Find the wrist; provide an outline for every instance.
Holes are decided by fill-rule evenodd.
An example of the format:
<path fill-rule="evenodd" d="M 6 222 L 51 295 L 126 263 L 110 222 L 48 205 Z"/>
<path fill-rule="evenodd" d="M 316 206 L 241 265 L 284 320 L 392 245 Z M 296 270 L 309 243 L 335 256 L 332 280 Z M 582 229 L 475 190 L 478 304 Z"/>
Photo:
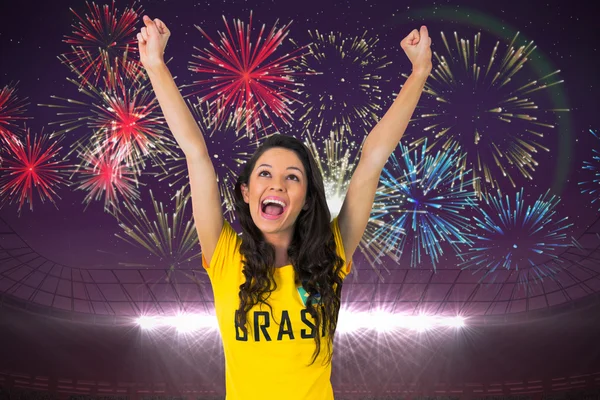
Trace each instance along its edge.
<path fill-rule="evenodd" d="M 144 66 L 144 67 L 149 75 L 155 74 L 167 69 L 166 63 L 162 60 L 156 60 L 158 61 L 150 62 L 146 62 Z"/>
<path fill-rule="evenodd" d="M 427 64 L 429 65 L 425 65 L 413 66 L 412 72 L 411 74 L 423 79 L 428 79 L 426 78 L 430 75 L 432 68 L 432 64 Z"/>

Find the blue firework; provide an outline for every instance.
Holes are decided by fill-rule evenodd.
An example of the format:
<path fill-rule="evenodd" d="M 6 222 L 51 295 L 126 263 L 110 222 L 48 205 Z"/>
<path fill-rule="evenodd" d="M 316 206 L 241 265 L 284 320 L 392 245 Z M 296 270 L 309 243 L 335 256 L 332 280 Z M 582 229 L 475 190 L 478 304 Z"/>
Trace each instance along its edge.
<path fill-rule="evenodd" d="M 439 151 L 434 155 L 428 155 L 427 138 L 420 147 L 411 151 L 400 143 L 401 161 L 392 153 L 389 167 L 384 168 L 381 179 L 380 198 L 386 205 L 380 214 L 380 219 L 387 218 L 391 220 L 381 226 L 372 234 L 387 243 L 386 253 L 399 258 L 403 252 L 409 238 L 412 239 L 411 248 L 411 268 L 422 263 L 423 257 L 422 250 L 430 258 L 435 270 L 443 251 L 442 244 L 446 241 L 456 253 L 460 253 L 462 245 L 472 245 L 470 237 L 470 219 L 465 215 L 465 211 L 472 207 L 476 199 L 476 192 L 471 190 L 473 182 L 465 177 L 471 171 L 457 169 L 456 165 L 462 162 L 465 155 L 457 150 Z"/>
<path fill-rule="evenodd" d="M 600 151 L 594 148 L 593 150 L 594 154 L 592 161 L 584 161 L 584 165 L 582 168 L 592 171 L 594 174 L 594 179 L 590 181 L 583 181 L 578 183 L 581 187 L 581 193 L 586 194 L 593 195 L 592 204 L 600 199 Z M 597 133 L 591 129 L 589 131 L 596 139 L 600 139 Z"/>
<path fill-rule="evenodd" d="M 306 130 L 304 134 L 304 142 L 315 160 L 317 167 L 323 178 L 326 198 L 332 219 L 338 216 L 344 201 L 352 177 L 359 161 L 359 155 L 362 151 L 365 137 L 362 142 L 352 141 L 345 142 L 336 138 L 336 132 L 329 131 L 329 137 L 318 141 L 314 140 L 310 130 Z M 387 207 L 396 196 L 384 187 L 380 187 L 376 194 L 370 218 L 364 233 L 359 244 L 359 248 L 368 263 L 375 269 L 377 264 L 385 268 L 380 258 L 386 254 L 385 238 L 376 232 L 385 222 L 382 218 L 388 214 Z"/>
<path fill-rule="evenodd" d="M 395 252 L 390 250 L 386 239 L 391 235 L 404 235 L 406 231 L 400 226 L 394 227 L 389 224 L 388 220 L 393 212 L 400 204 L 404 204 L 405 196 L 393 187 L 388 187 L 384 185 L 380 185 L 376 192 L 370 217 L 360 242 L 359 243 L 359 249 L 364 256 L 366 261 L 375 269 L 379 266 L 384 269 L 388 270 L 385 265 L 381 260 L 383 256 L 389 256 L 395 264 L 399 262 L 399 258 Z"/>
<path fill-rule="evenodd" d="M 500 268 L 507 270 L 522 271 L 528 267 L 539 280 L 558 273 L 557 263 L 561 261 L 556 254 L 557 250 L 568 246 L 566 231 L 574 223 L 567 223 L 568 217 L 558 219 L 556 208 L 561 199 L 556 196 L 549 197 L 549 189 L 535 201 L 533 205 L 526 205 L 523 196 L 523 188 L 515 194 L 514 202 L 510 201 L 508 194 L 503 198 L 500 192 L 495 195 L 485 195 L 473 218 L 476 231 L 473 235 L 476 245 L 464 252 L 466 260 L 458 265 L 463 269 L 486 272 L 480 281 Z M 530 282 L 530 274 L 520 273 L 519 283 Z"/>

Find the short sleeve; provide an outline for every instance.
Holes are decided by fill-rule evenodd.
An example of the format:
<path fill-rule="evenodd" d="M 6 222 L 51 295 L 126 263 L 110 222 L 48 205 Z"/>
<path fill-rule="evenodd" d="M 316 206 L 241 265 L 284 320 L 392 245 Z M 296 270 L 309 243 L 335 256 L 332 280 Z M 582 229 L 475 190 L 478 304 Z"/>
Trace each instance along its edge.
<path fill-rule="evenodd" d="M 238 268 L 241 261 L 241 256 L 239 252 L 239 248 L 241 243 L 241 238 L 226 219 L 224 219 L 223 226 L 214 252 L 210 261 L 210 266 L 202 253 L 202 266 L 207 272 L 211 280 L 211 281 L 220 280 L 228 269 L 234 268 Z"/>
<path fill-rule="evenodd" d="M 336 216 L 331 223 L 331 226 L 333 233 L 336 245 L 336 250 L 338 254 L 345 262 L 345 266 L 342 270 L 342 278 L 345 278 L 347 274 L 349 274 L 351 270 L 353 264 L 352 260 L 349 261 L 345 259 L 345 252 L 338 221 L 338 217 Z"/>

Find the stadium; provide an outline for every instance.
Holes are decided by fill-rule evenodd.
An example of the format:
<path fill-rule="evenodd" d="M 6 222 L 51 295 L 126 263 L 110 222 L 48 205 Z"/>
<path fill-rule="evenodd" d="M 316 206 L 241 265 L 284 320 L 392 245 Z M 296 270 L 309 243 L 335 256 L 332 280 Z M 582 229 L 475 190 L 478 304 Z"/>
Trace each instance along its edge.
<path fill-rule="evenodd" d="M 599 64 L 595 14 L 559 2 L 222 1 L 184 2 L 171 0 L 80 2 L 10 2 L 2 11 L 4 24 L 0 27 L 0 400 L 228 400 L 227 350 L 213 270 L 204 268 L 194 216 L 218 215 L 199 208 L 208 184 L 219 194 L 224 220 L 239 234 L 242 223 L 235 182 L 261 141 L 280 134 L 296 137 L 322 179 L 323 200 L 300 210 L 300 202 L 264 197 L 259 189 L 262 227 L 277 226 L 278 238 L 305 234 L 301 244 L 323 251 L 323 242 L 305 233 L 330 216 L 343 216 L 345 221 L 367 219 L 366 207 L 356 207 L 369 188 L 375 193 L 366 227 L 343 280 L 330 380 L 335 400 L 600 400 L 600 180 L 597 92 Z M 288 266 L 293 327 L 286 307 L 272 318 L 289 321 L 269 337 L 269 314 L 255 311 L 248 320 L 254 334 L 253 349 L 289 338 L 295 343 L 274 343 L 268 358 L 250 357 L 253 374 L 244 387 L 257 394 L 271 385 L 285 391 L 296 375 L 260 376 L 268 366 L 296 366 L 297 357 L 315 338 L 306 308 L 329 293 L 329 279 L 337 279 L 322 255 L 341 249 L 340 217 L 330 231 L 319 230 L 330 246 L 327 252 L 299 251 L 311 268 L 292 264 L 293 247 L 274 265 L 263 263 L 261 273 Z M 159 17 L 172 28 L 165 64 L 173 72 L 171 92 L 184 95 L 193 119 L 186 127 L 200 128 L 216 175 L 192 196 L 191 168 L 173 133 L 191 132 L 191 129 L 170 130 L 147 67 L 141 60 L 143 16 Z M 430 70 L 407 58 L 407 37 L 432 38 Z M 295 230 L 269 224 L 293 206 L 312 218 L 316 210 L 329 210 Z M 252 179 L 282 177 L 262 187 L 287 193 L 305 194 L 293 185 L 302 181 L 271 173 Z M 263 240 L 249 255 L 271 256 Z M 374 171 L 382 165 L 383 154 L 395 147 L 375 183 Z M 400 111 L 420 96 L 411 116 Z M 321 286 L 299 274 L 320 275 Z M 236 336 L 234 343 L 247 341 L 248 336 Z"/>
<path fill-rule="evenodd" d="M 389 283 L 368 283 L 368 278 L 346 284 L 334 359 L 332 381 L 337 399 L 544 399 L 599 398 L 600 360 L 597 339 L 600 335 L 599 276 L 595 256 L 600 245 L 598 220 L 579 240 L 583 248 L 561 253 L 571 285 L 551 288 L 545 280 L 538 291 L 519 296 L 511 273 L 496 282 L 497 289 L 479 283 L 470 273 L 448 270 L 440 276 L 399 269 Z M 27 246 L 5 223 L 0 229 L 2 298 L 0 340 L 3 345 L 0 380 L 3 391 L 14 393 L 8 398 L 129 399 L 223 399 L 224 375 L 223 356 L 218 332 L 214 329 L 212 296 L 209 281 L 192 282 L 184 271 L 163 284 L 167 270 L 84 270 L 54 263 Z M 172 321 L 141 322 L 136 313 L 158 310 L 164 314 L 181 309 L 188 311 Z M 398 298 L 393 287 L 414 287 L 420 298 Z M 394 309 L 415 317 L 394 321 Z"/>

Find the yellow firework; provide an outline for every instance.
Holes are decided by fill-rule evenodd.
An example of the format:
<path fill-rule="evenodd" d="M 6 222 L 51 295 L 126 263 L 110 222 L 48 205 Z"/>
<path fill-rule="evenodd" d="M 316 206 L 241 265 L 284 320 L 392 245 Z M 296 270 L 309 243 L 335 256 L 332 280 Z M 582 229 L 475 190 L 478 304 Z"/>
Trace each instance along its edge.
<path fill-rule="evenodd" d="M 539 150 L 550 151 L 542 144 L 544 135 L 553 131 L 552 112 L 569 111 L 564 109 L 545 109 L 539 105 L 544 99 L 539 92 L 563 82 L 557 78 L 558 70 L 538 79 L 529 79 L 529 74 L 522 69 L 536 48 L 532 41 L 516 48 L 518 33 L 506 47 L 505 55 L 499 55 L 500 42 L 499 40 L 485 59 L 481 47 L 481 33 L 477 33 L 472 41 L 460 38 L 455 31 L 453 47 L 442 31 L 441 36 L 446 55 L 433 53 L 437 62 L 424 88 L 424 94 L 415 113 L 412 127 L 419 135 L 409 144 L 412 148 L 424 142 L 423 132 L 434 142 L 431 146 L 438 144 L 446 151 L 458 149 L 468 153 L 459 166 L 461 172 L 472 169 L 473 186 L 479 198 L 490 189 L 499 190 L 498 178 L 499 174 L 508 179 L 513 187 L 518 187 L 512 172 L 516 170 L 522 177 L 531 180 L 538 164 L 534 156 Z"/>
<path fill-rule="evenodd" d="M 328 138 L 323 140 L 322 144 L 315 142 L 312 136 L 308 130 L 305 134 L 304 142 L 309 149 L 315 160 L 318 168 L 323 178 L 327 202 L 332 218 L 336 217 L 339 213 L 343 204 L 352 176 L 357 166 L 364 141 L 359 145 L 355 142 L 343 143 L 336 139 L 336 133 L 331 131 Z M 387 248 L 384 237 L 379 232 L 381 227 L 387 223 L 383 218 L 388 218 L 393 209 L 403 200 L 404 196 L 396 193 L 390 188 L 382 186 L 377 191 L 370 219 L 359 246 L 367 262 L 375 269 L 377 265 L 382 265 L 381 259 L 385 254 L 395 257 Z"/>
<path fill-rule="evenodd" d="M 324 139 L 322 145 L 318 145 L 308 130 L 305 134 L 304 143 L 309 149 L 323 178 L 324 187 L 327 201 L 332 217 L 333 218 L 338 215 L 347 191 L 350 180 L 358 162 L 359 147 L 355 142 L 345 145 L 339 141 L 335 140 L 335 134 L 331 131 L 329 139 Z"/>
<path fill-rule="evenodd" d="M 366 32 L 360 36 L 346 37 L 339 33 L 323 34 L 317 31 L 308 31 L 313 41 L 309 46 L 309 53 L 299 58 L 296 68 L 306 72 L 307 76 L 297 78 L 302 82 L 301 94 L 298 99 L 301 103 L 296 112 L 296 119 L 303 124 L 304 131 L 314 131 L 326 135 L 333 131 L 339 140 L 346 133 L 351 135 L 355 132 L 367 132 L 375 125 L 379 118 L 378 114 L 381 110 L 382 91 L 379 86 L 384 80 L 380 74 L 385 67 L 391 64 L 385 57 L 375 53 L 374 47 L 380 39 L 373 37 L 369 37 Z"/>
<path fill-rule="evenodd" d="M 155 200 L 151 189 L 150 196 L 152 200 L 154 215 L 149 217 L 144 209 L 128 202 L 124 203 L 124 210 L 117 209 L 111 213 L 119 221 L 119 225 L 123 230 L 124 235 L 120 234 L 114 234 L 126 242 L 145 249 L 160 259 L 160 267 L 167 267 L 172 270 L 181 264 L 198 259 L 201 255 L 196 231 L 193 219 L 184 215 L 189 198 L 185 197 L 178 191 L 175 197 L 174 207 L 173 211 L 166 211 L 162 203 Z"/>

